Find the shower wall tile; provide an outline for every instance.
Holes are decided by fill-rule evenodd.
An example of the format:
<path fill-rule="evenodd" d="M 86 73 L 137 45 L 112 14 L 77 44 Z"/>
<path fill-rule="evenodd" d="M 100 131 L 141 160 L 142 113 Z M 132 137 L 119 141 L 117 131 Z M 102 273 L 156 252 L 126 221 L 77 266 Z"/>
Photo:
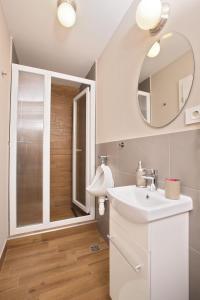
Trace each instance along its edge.
<path fill-rule="evenodd" d="M 196 130 L 190 131 L 180 133 L 170 134 L 170 148 L 171 154 L 170 164 L 171 176 L 181 179 L 183 185 L 196 189 L 200 189 L 200 134 L 200 130 Z"/>

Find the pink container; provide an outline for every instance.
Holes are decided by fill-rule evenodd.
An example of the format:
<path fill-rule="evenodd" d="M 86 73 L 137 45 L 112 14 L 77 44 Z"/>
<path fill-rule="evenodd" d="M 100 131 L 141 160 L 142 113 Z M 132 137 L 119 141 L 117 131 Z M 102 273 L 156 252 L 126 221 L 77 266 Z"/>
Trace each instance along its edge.
<path fill-rule="evenodd" d="M 165 197 L 172 200 L 178 200 L 180 197 L 180 181 L 179 179 L 171 178 L 167 178 L 165 181 Z"/>

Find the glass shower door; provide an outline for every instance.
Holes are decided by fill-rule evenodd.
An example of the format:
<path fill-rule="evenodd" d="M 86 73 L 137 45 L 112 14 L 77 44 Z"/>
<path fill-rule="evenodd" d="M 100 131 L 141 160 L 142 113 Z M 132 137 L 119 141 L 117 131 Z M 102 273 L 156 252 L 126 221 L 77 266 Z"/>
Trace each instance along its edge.
<path fill-rule="evenodd" d="M 43 174 L 42 170 L 43 160 L 43 126 L 44 104 L 44 76 L 20 71 L 19 74 L 18 97 L 17 102 L 17 227 L 34 224 L 42 223 L 43 217 L 42 205 L 43 201 L 43 182 L 42 178 Z"/>
<path fill-rule="evenodd" d="M 43 186 L 44 170 L 43 172 L 44 158 L 44 141 L 45 97 L 45 74 L 41 74 L 40 72 L 31 72 L 32 68 L 20 67 L 22 68 L 13 67 L 12 90 L 11 115 L 11 129 L 10 144 L 11 150 L 10 163 L 11 169 L 10 186 L 11 217 L 10 221 L 11 225 L 11 230 L 15 233 L 21 233 L 21 228 L 36 226 L 43 224 L 44 216 L 43 210 L 44 204 L 43 197 L 44 191 Z"/>
<path fill-rule="evenodd" d="M 76 222 L 93 220 L 95 215 L 95 207 L 92 197 L 86 194 L 85 188 L 89 183 L 95 171 L 95 132 L 94 128 L 95 120 L 95 108 L 94 104 L 95 96 L 95 83 L 87 80 L 39 69 L 13 64 L 12 71 L 11 105 L 10 132 L 10 172 L 9 193 L 10 235 L 22 234 L 78 223 Z M 74 145 L 75 156 L 73 158 L 73 166 L 76 170 L 76 177 L 74 181 L 73 191 L 75 196 L 73 199 L 78 207 L 87 213 L 82 216 L 55 220 L 50 220 L 50 191 L 52 187 L 50 181 L 51 117 L 51 84 L 52 78 L 61 78 L 67 81 L 78 83 L 85 84 L 91 87 L 83 91 L 74 99 L 76 116 L 74 119 L 76 126 Z M 66 186 L 69 185 L 64 176 L 62 180 L 66 182 Z M 72 105 L 76 89 L 71 99 Z M 61 149 L 61 154 L 65 153 L 65 149 Z M 72 118 L 72 107 L 71 109 L 71 120 Z M 70 189 L 72 184 L 70 180 Z M 69 175 L 71 176 L 72 170 Z"/>

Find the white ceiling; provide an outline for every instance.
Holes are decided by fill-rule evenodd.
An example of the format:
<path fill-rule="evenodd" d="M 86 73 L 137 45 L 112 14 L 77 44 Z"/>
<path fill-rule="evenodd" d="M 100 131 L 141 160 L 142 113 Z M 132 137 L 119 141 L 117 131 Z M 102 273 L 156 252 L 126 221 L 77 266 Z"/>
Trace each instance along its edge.
<path fill-rule="evenodd" d="M 61 26 L 58 22 L 56 16 L 57 0 L 0 0 L 1 1 L 10 32 L 14 39 L 17 54 L 21 64 L 28 65 L 41 68 L 70 74 L 78 76 L 85 76 L 94 62 L 101 54 L 103 50 L 121 21 L 133 0 L 76 0 L 77 12 L 77 23 L 73 28 L 67 29 Z"/>

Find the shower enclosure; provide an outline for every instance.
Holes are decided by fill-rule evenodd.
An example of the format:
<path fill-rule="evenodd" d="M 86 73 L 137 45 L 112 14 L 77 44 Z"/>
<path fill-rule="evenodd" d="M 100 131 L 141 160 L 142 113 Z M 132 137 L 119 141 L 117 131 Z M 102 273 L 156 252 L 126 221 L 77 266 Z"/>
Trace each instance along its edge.
<path fill-rule="evenodd" d="M 48 229 L 91 220 L 95 218 L 95 206 L 94 199 L 86 191 L 86 186 L 90 183 L 95 171 L 95 82 L 91 80 L 34 68 L 13 64 L 12 71 L 11 113 L 10 136 L 10 234 L 13 235 Z M 72 213 L 76 208 L 80 211 L 78 216 Z M 62 97 L 59 99 L 60 91 L 62 91 Z M 66 196 L 70 202 L 65 203 Z M 55 89 L 52 84 L 57 84 Z M 65 91 L 69 94 L 64 95 Z M 57 110 L 53 111 L 54 106 Z"/>

